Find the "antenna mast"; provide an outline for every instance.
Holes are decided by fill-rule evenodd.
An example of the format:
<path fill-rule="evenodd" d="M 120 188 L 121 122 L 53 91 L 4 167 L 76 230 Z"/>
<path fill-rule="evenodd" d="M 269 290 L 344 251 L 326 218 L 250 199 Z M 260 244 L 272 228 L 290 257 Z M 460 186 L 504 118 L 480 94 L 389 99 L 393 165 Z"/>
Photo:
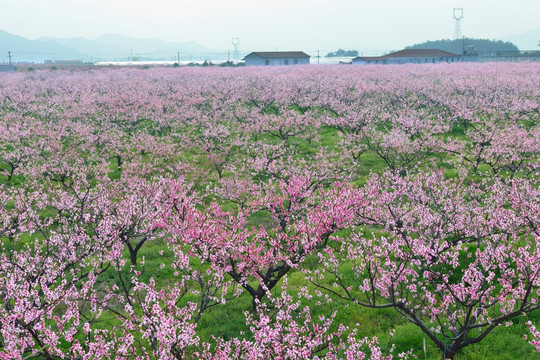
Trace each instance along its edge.
<path fill-rule="evenodd" d="M 233 60 L 239 60 L 239 46 L 240 42 L 238 37 L 233 37 L 232 40 L 232 44 L 234 47 L 233 56 Z"/>
<path fill-rule="evenodd" d="M 453 11 L 453 19 L 455 20 L 454 39 L 460 39 L 462 38 L 461 31 L 461 21 L 463 18 L 463 8 L 454 8 Z"/>

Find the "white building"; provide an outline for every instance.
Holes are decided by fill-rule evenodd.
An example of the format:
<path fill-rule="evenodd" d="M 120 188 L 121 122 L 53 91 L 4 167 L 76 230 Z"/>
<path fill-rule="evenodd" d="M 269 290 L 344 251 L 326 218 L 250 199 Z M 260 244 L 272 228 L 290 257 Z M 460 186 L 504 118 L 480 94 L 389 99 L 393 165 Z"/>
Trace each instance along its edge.
<path fill-rule="evenodd" d="M 310 64 L 310 56 L 301 51 L 284 51 L 282 52 L 253 52 L 247 55 L 244 59 L 247 66 L 268 66 L 291 65 Z"/>
<path fill-rule="evenodd" d="M 434 63 L 439 63 L 444 62 L 448 63 L 461 61 L 461 57 L 460 55 L 436 49 L 406 49 L 378 57 L 357 57 L 352 60 L 352 64 L 402 64 L 413 63 L 417 64 Z"/>

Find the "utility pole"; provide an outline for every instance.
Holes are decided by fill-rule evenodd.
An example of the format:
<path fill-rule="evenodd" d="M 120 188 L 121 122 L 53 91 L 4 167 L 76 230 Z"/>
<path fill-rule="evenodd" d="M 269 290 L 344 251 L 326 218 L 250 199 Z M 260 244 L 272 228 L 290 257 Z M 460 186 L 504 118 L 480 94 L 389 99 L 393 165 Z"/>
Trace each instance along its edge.
<path fill-rule="evenodd" d="M 11 51 L 8 51 L 9 65 L 12 65 L 11 56 Z"/>
<path fill-rule="evenodd" d="M 177 62 L 179 66 L 180 64 L 180 52 L 177 52 Z"/>
<path fill-rule="evenodd" d="M 320 64 L 320 50 L 317 50 L 317 64 Z"/>

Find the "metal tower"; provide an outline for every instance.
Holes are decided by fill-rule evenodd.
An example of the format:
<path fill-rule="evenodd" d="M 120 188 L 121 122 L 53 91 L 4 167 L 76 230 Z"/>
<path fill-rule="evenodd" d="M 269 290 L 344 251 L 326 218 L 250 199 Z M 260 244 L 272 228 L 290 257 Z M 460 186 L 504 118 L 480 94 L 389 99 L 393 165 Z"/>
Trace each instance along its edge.
<path fill-rule="evenodd" d="M 239 60 L 239 44 L 240 42 L 238 37 L 233 37 L 232 40 L 232 44 L 234 47 L 233 56 L 233 60 Z"/>
<path fill-rule="evenodd" d="M 462 36 L 461 31 L 461 21 L 463 18 L 463 8 L 454 8 L 453 11 L 453 19 L 455 20 L 454 39 L 461 39 Z"/>

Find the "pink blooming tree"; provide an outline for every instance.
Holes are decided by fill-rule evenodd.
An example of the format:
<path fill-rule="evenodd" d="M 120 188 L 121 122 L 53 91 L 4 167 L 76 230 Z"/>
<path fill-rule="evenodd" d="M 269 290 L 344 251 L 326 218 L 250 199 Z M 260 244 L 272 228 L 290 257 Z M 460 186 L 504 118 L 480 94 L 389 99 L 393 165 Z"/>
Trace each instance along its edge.
<path fill-rule="evenodd" d="M 246 321 L 249 331 L 244 338 L 234 338 L 226 341 L 215 337 L 216 345 L 204 344 L 205 350 L 196 356 L 209 360 L 234 359 L 268 359 L 272 358 L 287 359 L 366 359 L 389 360 L 393 359 L 393 347 L 388 350 L 389 355 L 384 355 L 376 338 L 370 339 L 359 339 L 356 334 L 356 330 L 352 331 L 343 325 L 338 326 L 338 330 L 331 330 L 336 313 L 328 317 L 322 316 L 314 317 L 309 307 L 300 305 L 302 296 L 312 298 L 308 293 L 300 293 L 297 300 L 286 292 L 287 281 L 285 277 L 282 293 L 276 297 L 270 297 L 271 305 L 263 304 L 258 307 L 255 314 L 245 313 Z M 408 352 L 397 355 L 401 359 L 407 359 L 412 353 Z"/>
<path fill-rule="evenodd" d="M 284 144 L 276 145 L 269 145 L 258 142 L 257 143 L 246 145 L 245 152 L 250 156 L 244 163 L 236 165 L 235 169 L 237 173 L 240 173 L 248 179 L 255 179 L 253 183 L 257 184 L 257 180 L 261 181 L 268 179 L 270 185 L 262 185 L 272 189 L 272 182 L 287 183 L 293 178 L 298 177 L 305 177 L 309 179 L 311 189 L 323 184 L 327 185 L 339 181 L 343 181 L 350 178 L 351 169 L 347 168 L 342 155 L 330 152 L 323 148 L 308 155 L 302 156 L 298 150 Z M 235 194 L 234 190 L 230 195 L 222 194 L 224 199 L 233 198 Z"/>
<path fill-rule="evenodd" d="M 100 208 L 111 206 L 107 201 L 106 187 L 90 190 L 90 194 L 78 191 L 68 192 L 59 186 L 57 195 L 51 197 L 39 190 L 13 191 L 2 197 L 1 206 L 9 200 L 15 201 L 12 209 L 3 207 L 0 216 L 2 223 L 1 233 L 10 237 L 1 243 L 0 288 L 0 355 L 9 358 L 66 358 L 171 359 L 182 359 L 186 348 L 198 344 L 195 328 L 203 312 L 238 295 L 231 280 L 224 280 L 224 273 L 219 269 L 212 270 L 211 265 L 197 261 L 186 254 L 186 244 L 172 237 L 166 242 L 168 255 L 163 257 L 162 271 L 173 271 L 172 281 L 166 284 L 144 279 L 144 257 L 138 269 L 132 266 L 126 271 L 126 261 L 122 254 L 123 244 L 120 240 L 123 229 L 117 226 L 123 222 Z M 178 226 L 192 224 L 196 202 L 183 182 L 162 180 L 153 185 L 158 188 L 164 205 L 161 213 L 152 215 L 156 229 L 164 225 L 158 220 L 163 216 L 171 217 L 163 211 L 174 212 Z M 97 285 L 105 272 L 118 274 L 113 285 Z M 106 330 L 101 328 L 101 321 L 111 321 L 111 315 L 116 318 L 116 324 Z M 57 209 L 53 215 L 42 217 L 43 209 Z M 83 185 L 70 179 L 70 188 L 82 189 Z M 32 241 L 24 240 L 26 234 L 35 235 Z M 78 197 L 88 199 L 90 203 L 82 203 Z M 196 302 L 186 301 L 185 295 Z"/>
<path fill-rule="evenodd" d="M 7 182 L 11 182 L 13 176 L 17 175 L 21 168 L 29 166 L 31 162 L 39 153 L 36 142 L 38 134 L 33 130 L 35 126 L 34 119 L 30 118 L 23 119 L 15 114 L 6 114 L 0 125 L 0 160 L 1 170 L 7 178 Z M 33 123 L 30 127 L 29 123 Z"/>
<path fill-rule="evenodd" d="M 540 333 L 536 328 L 531 322 L 528 322 L 527 324 L 531 333 L 532 338 L 530 341 L 531 345 L 533 345 L 534 346 L 536 351 L 539 352 L 540 352 Z M 525 339 L 527 340 L 528 338 L 526 335 Z"/>
<path fill-rule="evenodd" d="M 449 126 L 445 125 L 438 117 L 422 111 L 414 111 L 406 109 L 388 121 L 376 123 L 366 128 L 363 135 L 363 143 L 366 148 L 380 157 L 391 170 L 404 174 L 413 169 L 426 164 L 435 155 L 442 155 L 449 148 L 453 148 L 453 142 L 444 140 L 440 137 L 449 131 Z"/>
<path fill-rule="evenodd" d="M 310 111 L 301 112 L 294 109 L 289 109 L 286 107 L 280 107 L 273 113 L 266 114 L 263 118 L 263 132 L 272 136 L 283 142 L 288 142 L 295 137 L 303 136 L 312 129 L 318 129 L 318 122 L 315 121 L 315 114 Z M 313 136 L 308 134 L 306 137 L 310 141 Z"/>
<path fill-rule="evenodd" d="M 517 176 L 534 176 L 538 168 L 538 159 L 540 152 L 538 137 L 539 129 L 535 127 L 527 128 L 513 123 L 486 121 L 467 131 L 469 139 L 458 148 L 450 151 L 459 155 L 463 160 L 464 165 L 470 168 L 473 173 L 492 176 L 513 178 Z M 481 166 L 487 167 L 489 171 L 480 171 Z M 517 143 L 515 139 L 520 139 Z"/>
<path fill-rule="evenodd" d="M 42 220 L 26 212 L 19 217 L 18 233 L 10 235 L 10 240 L 0 243 L 0 356 L 13 359 L 36 358 L 55 359 L 59 357 L 70 357 L 69 343 L 74 342 L 74 337 L 82 333 L 85 322 L 92 322 L 101 315 L 102 309 L 97 303 L 98 295 L 94 287 L 99 276 L 107 267 L 107 257 L 110 239 L 88 236 L 83 228 L 75 225 L 65 224 L 59 217 Z M 27 233 L 40 234 L 29 241 L 20 236 Z"/>
<path fill-rule="evenodd" d="M 168 191 L 172 191 L 176 185 L 173 181 L 163 178 L 157 178 L 149 180 L 143 179 L 131 175 L 125 175 L 120 181 L 116 181 L 105 190 L 110 200 L 110 206 L 107 210 L 107 229 L 111 229 L 116 234 L 118 239 L 129 251 L 130 260 L 133 265 L 137 265 L 138 253 L 146 242 L 161 238 L 160 229 L 154 225 L 163 212 L 167 204 Z"/>
<path fill-rule="evenodd" d="M 124 340 L 116 354 L 121 358 L 139 358 L 180 359 L 184 358 L 186 348 L 199 342 L 196 332 L 196 321 L 193 321 L 197 313 L 197 304 L 185 301 L 184 296 L 190 292 L 189 280 L 177 275 L 174 282 L 168 286 L 159 286 L 152 277 L 146 283 L 139 280 L 141 272 L 131 267 L 129 278 L 124 278 L 121 261 L 116 264 L 119 276 L 120 286 L 114 285 L 110 288 L 106 287 L 107 297 L 112 300 L 101 304 L 110 312 L 114 314 L 120 325 L 113 327 L 117 337 Z"/>
<path fill-rule="evenodd" d="M 126 261 L 120 257 L 115 260 L 114 265 L 118 281 L 115 285 L 106 289 L 109 300 L 102 305 L 116 317 L 120 324 L 115 330 L 118 338 L 126 339 L 122 349 L 121 357 L 131 358 L 184 359 L 188 348 L 195 348 L 199 343 L 199 338 L 196 333 L 197 324 L 206 310 L 215 306 L 222 305 L 239 295 L 233 281 L 226 278 L 223 270 L 201 257 L 191 256 L 197 251 L 191 248 L 177 234 L 172 234 L 166 241 L 166 251 L 161 251 L 161 265 L 155 274 L 159 278 L 168 277 L 167 284 L 159 282 L 153 276 L 144 281 L 146 273 L 144 257 L 136 268 L 132 265 L 126 269 Z M 193 226 L 198 225 L 197 220 L 201 214 L 195 208 L 197 201 L 190 192 L 188 187 L 181 181 L 169 181 L 163 191 L 163 196 L 166 205 L 157 220 L 155 227 L 167 229 L 170 225 L 159 219 L 175 219 L 175 229 L 179 234 L 188 233 Z"/>
<path fill-rule="evenodd" d="M 192 248 L 190 255 L 211 263 L 229 275 L 253 297 L 253 308 L 257 307 L 258 303 L 291 269 L 299 266 L 308 254 L 326 247 L 330 240 L 330 235 L 347 225 L 351 215 L 348 199 L 349 189 L 344 185 L 338 185 L 326 191 L 320 188 L 306 177 L 297 176 L 278 183 L 275 188 L 273 184 L 253 188 L 259 194 L 246 200 L 236 200 L 243 205 L 236 212 L 226 211 L 219 205 L 213 204 L 207 212 L 198 214 L 191 225 L 186 228 L 182 217 L 178 222 L 174 216 L 166 220 L 170 231 Z M 255 227 L 251 220 L 255 214 L 264 215 L 265 223 Z"/>
<path fill-rule="evenodd" d="M 209 167 L 211 171 L 216 171 L 219 179 L 221 179 L 224 173 L 234 160 L 238 147 L 243 141 L 243 136 L 240 134 L 235 134 L 232 129 L 229 129 L 222 124 L 216 124 L 208 123 L 208 128 L 204 129 L 201 135 L 197 136 L 198 137 L 192 141 L 198 150 L 202 152 L 201 162 L 205 167 Z"/>
<path fill-rule="evenodd" d="M 365 188 L 359 190 L 357 197 L 362 204 L 357 213 L 356 221 L 367 226 L 343 240 L 342 246 L 336 250 L 329 248 L 319 256 L 325 271 L 316 270 L 308 274 L 308 278 L 317 286 L 338 297 L 349 300 L 357 305 L 375 308 L 394 308 L 406 319 L 420 328 L 442 352 L 444 358 L 454 358 L 464 347 L 480 342 L 497 326 L 510 325 L 513 318 L 539 309 L 540 284 L 539 237 L 537 233 L 538 213 L 537 197 L 522 197 L 518 195 L 537 191 L 526 183 L 485 183 L 466 186 L 462 180 L 445 180 L 441 173 L 402 177 L 387 174 L 383 177 L 373 177 Z M 352 265 L 353 277 L 343 270 L 342 262 Z"/>
<path fill-rule="evenodd" d="M 326 318 L 318 320 L 286 290 L 271 298 L 290 271 L 303 268 L 306 256 L 318 254 L 321 266 L 307 275 L 316 285 L 359 306 L 394 308 L 418 327 L 449 357 L 487 337 L 496 326 L 509 325 L 514 317 L 537 311 L 540 220 L 538 183 L 539 67 L 532 64 L 463 64 L 459 66 L 341 67 L 293 67 L 281 69 L 135 69 L 7 74 L 0 79 L 0 174 L 6 184 L 0 185 L 0 358 L 130 359 L 187 358 L 196 352 L 210 358 L 249 357 L 382 357 L 378 346 Z M 250 294 L 256 309 L 247 316 L 249 331 L 236 339 L 219 339 L 201 349 L 197 326 L 209 308 L 224 306 L 242 290 Z M 379 176 L 359 177 L 350 185 L 366 154 L 377 156 L 391 171 Z M 164 254 L 145 263 L 141 253 L 154 239 Z M 449 181 L 437 167 L 453 167 L 459 178 Z M 538 348 L 538 331 L 531 322 L 528 341 Z M 333 135 L 342 134 L 341 143 Z"/>

